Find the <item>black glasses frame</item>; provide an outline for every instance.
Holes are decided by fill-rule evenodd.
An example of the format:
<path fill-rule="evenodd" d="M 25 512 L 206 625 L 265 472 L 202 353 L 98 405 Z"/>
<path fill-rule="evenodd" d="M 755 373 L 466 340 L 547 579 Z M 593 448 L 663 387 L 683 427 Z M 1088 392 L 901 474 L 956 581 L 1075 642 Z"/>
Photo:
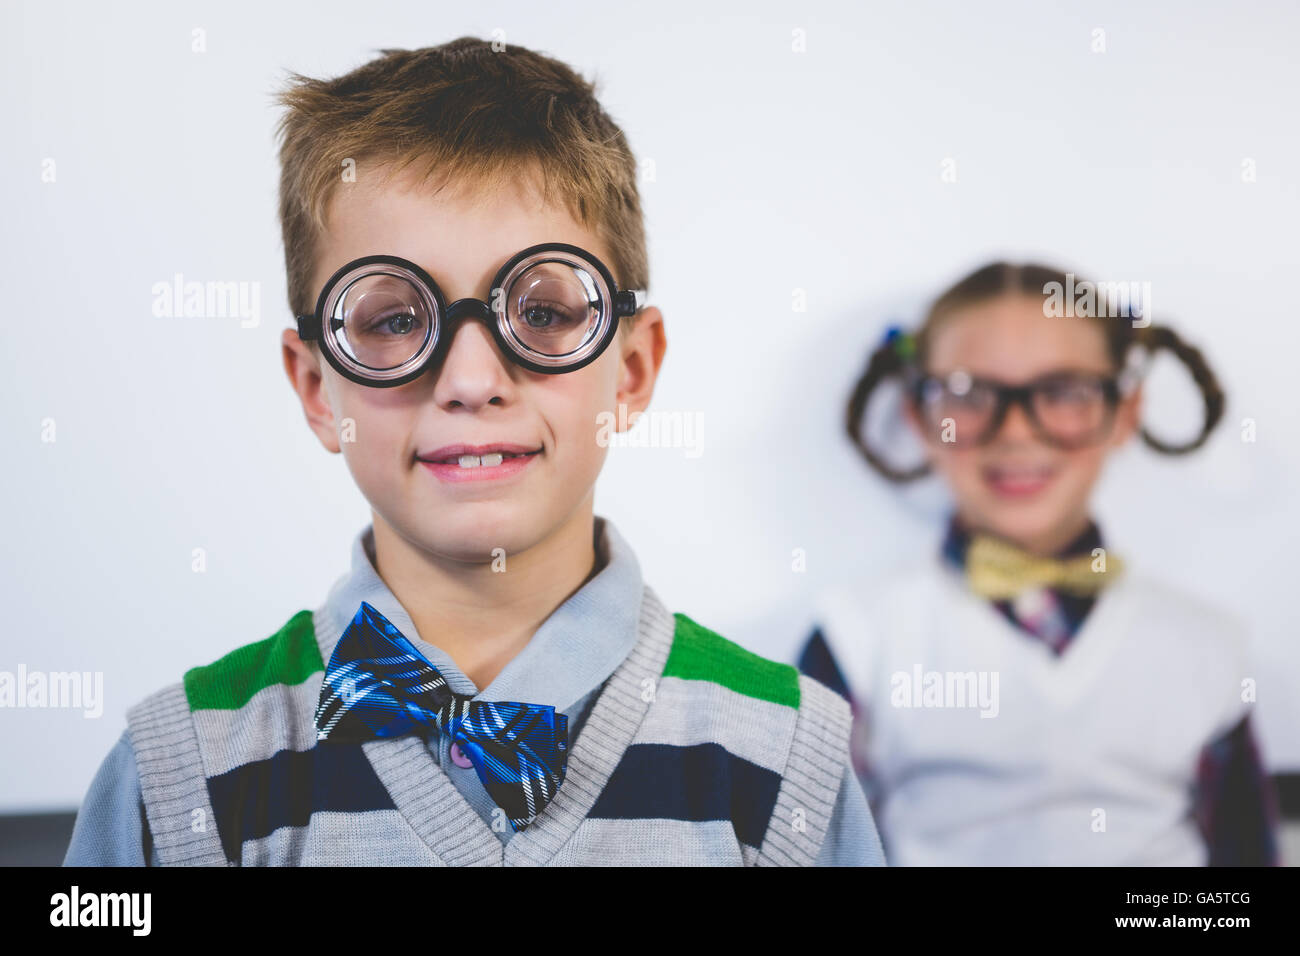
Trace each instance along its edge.
<path fill-rule="evenodd" d="M 501 353 L 528 370 L 545 374 L 561 374 L 574 371 L 594 362 L 612 343 L 620 318 L 637 313 L 644 306 L 645 290 L 619 290 L 610 270 L 594 255 L 574 245 L 563 243 L 542 243 L 528 247 L 510 258 L 497 272 L 490 289 L 498 310 L 486 301 L 471 296 L 448 303 L 439 286 L 425 270 L 412 261 L 393 255 L 372 255 L 356 259 L 339 268 L 325 284 L 318 297 L 314 313 L 295 316 L 300 341 L 317 340 L 329 364 L 346 379 L 372 387 L 393 387 L 411 382 L 441 360 L 461 320 L 468 318 L 486 322 Z M 334 335 L 324 335 L 325 310 L 338 284 L 361 268 L 387 265 L 405 272 L 419 281 L 428 296 L 431 330 L 425 342 L 410 360 L 395 368 L 409 367 L 402 373 L 389 377 L 368 375 L 361 366 L 339 352 Z M 606 287 L 600 292 L 606 304 L 594 347 L 588 339 L 578 350 L 584 354 L 574 362 L 540 361 L 531 357 L 544 355 L 524 346 L 511 329 L 501 289 L 515 267 L 527 259 L 550 251 L 580 258 L 598 274 Z M 342 320 L 331 317 L 331 332 L 342 326 Z"/>
<path fill-rule="evenodd" d="M 1046 443 L 1062 449 L 1077 449 L 1103 441 L 1113 428 L 1117 406 L 1122 398 L 1129 394 L 1137 383 L 1138 375 L 1110 375 L 1080 372 L 1052 372 L 1027 383 L 1014 385 L 972 375 L 959 369 L 941 376 L 918 371 L 912 372 L 907 383 L 908 396 L 920 418 L 926 399 L 926 392 L 938 387 L 958 397 L 977 386 L 994 392 L 996 402 L 988 423 L 973 440 L 953 442 L 957 447 L 973 447 L 988 444 L 1000 430 L 1012 405 L 1020 405 L 1037 436 Z M 1033 400 L 1035 394 L 1060 383 L 1064 379 L 1084 379 L 1100 386 L 1105 403 L 1105 416 L 1098 426 L 1084 438 L 1069 441 L 1052 434 L 1039 419 Z"/>

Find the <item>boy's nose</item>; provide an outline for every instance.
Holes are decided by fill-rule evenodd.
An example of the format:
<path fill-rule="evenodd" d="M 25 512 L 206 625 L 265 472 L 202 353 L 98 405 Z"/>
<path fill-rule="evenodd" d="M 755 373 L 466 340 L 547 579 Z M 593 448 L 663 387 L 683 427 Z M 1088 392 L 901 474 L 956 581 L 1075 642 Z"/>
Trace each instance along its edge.
<path fill-rule="evenodd" d="M 434 392 L 435 400 L 444 407 L 462 406 L 475 408 L 491 403 L 502 404 L 513 396 L 514 385 L 509 372 L 507 359 L 501 355 L 490 330 L 481 321 L 461 321 L 455 332 L 435 373 L 436 377 Z"/>

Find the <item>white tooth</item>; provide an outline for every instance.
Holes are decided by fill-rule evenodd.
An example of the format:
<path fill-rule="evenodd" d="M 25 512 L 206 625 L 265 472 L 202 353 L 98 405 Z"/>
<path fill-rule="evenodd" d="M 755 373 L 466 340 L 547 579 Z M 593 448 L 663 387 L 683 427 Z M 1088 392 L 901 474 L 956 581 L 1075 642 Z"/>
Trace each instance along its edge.
<path fill-rule="evenodd" d="M 476 455 L 460 455 L 458 462 L 460 467 L 465 468 L 469 468 L 478 467 L 480 464 L 480 458 Z"/>
<path fill-rule="evenodd" d="M 486 455 L 481 456 L 481 462 L 483 466 L 490 467 L 500 465 L 503 459 L 503 455 L 500 453 L 491 453 Z"/>

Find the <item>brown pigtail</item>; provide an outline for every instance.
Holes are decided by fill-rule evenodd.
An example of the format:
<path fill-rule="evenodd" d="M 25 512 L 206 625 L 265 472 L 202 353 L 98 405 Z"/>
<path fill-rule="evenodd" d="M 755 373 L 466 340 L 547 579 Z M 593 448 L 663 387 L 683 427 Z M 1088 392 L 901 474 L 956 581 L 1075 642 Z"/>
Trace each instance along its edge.
<path fill-rule="evenodd" d="M 854 387 L 847 406 L 845 424 L 849 438 L 871 467 L 889 481 L 896 483 L 905 483 L 921 477 L 929 472 L 929 465 L 924 463 L 909 470 L 899 470 L 892 466 L 870 448 L 861 429 L 870 397 L 880 383 L 891 377 L 903 377 L 907 364 L 900 355 L 893 341 L 885 341 L 871 355 L 866 368 Z"/>
<path fill-rule="evenodd" d="M 1144 346 L 1153 358 L 1160 349 L 1167 350 L 1186 367 L 1202 395 L 1204 404 L 1204 421 L 1199 435 L 1189 443 L 1174 445 L 1157 438 L 1143 425 L 1141 432 L 1142 440 L 1153 449 L 1167 455 L 1187 454 L 1203 445 L 1222 417 L 1225 405 L 1225 396 L 1216 377 L 1200 350 L 1182 339 L 1173 329 L 1166 326 L 1151 325 L 1136 330 L 1135 344 Z"/>

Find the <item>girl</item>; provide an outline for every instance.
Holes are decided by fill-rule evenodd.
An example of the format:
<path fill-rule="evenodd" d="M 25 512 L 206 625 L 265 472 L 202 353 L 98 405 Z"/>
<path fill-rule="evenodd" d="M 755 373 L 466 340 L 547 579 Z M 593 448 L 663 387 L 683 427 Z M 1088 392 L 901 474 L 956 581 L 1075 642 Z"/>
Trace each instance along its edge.
<path fill-rule="evenodd" d="M 1090 512 L 1090 496 L 1107 456 L 1135 434 L 1156 451 L 1176 456 L 1201 446 L 1222 416 L 1224 396 L 1203 355 L 1173 332 L 1102 299 L 1084 316 L 1050 309 L 1049 291 L 1082 286 L 1073 277 L 1045 267 L 997 262 L 974 271 L 938 297 L 914 336 L 892 330 L 870 359 L 847 404 L 847 432 L 870 466 L 894 483 L 938 471 L 955 500 L 939 556 L 868 589 L 824 594 L 799 666 L 851 699 L 855 715 L 855 758 L 892 864 L 1275 864 L 1275 803 L 1251 734 L 1244 636 L 1235 621 L 1201 600 L 1141 575 L 1109 550 Z M 1183 446 L 1164 442 L 1139 425 L 1142 371 L 1153 352 L 1165 348 L 1187 367 L 1204 398 L 1204 421 L 1199 436 Z M 902 381 L 905 419 L 926 447 L 926 465 L 900 470 L 868 444 L 861 425 L 874 389 L 890 378 Z"/>

